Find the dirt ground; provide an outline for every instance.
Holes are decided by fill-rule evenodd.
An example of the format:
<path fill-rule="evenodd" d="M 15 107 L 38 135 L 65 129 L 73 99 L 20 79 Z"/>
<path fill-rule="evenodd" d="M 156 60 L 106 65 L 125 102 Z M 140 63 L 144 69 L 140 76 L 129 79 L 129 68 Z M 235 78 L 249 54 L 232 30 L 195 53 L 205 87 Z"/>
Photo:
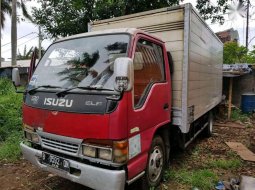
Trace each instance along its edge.
<path fill-rule="evenodd" d="M 240 142 L 247 146 L 248 148 L 253 149 L 250 144 L 250 137 L 255 135 L 255 125 L 243 128 L 231 127 L 232 123 L 228 126 L 230 127 L 214 126 L 214 133 L 212 137 L 207 139 L 200 137 L 187 148 L 184 152 L 178 151 L 172 152 L 171 164 L 170 169 L 178 169 L 184 162 L 188 168 L 194 169 L 199 169 L 201 166 L 201 161 L 209 159 L 230 159 L 232 154 L 227 154 L 232 150 L 224 143 L 227 141 L 233 141 Z M 22 159 L 15 163 L 0 163 L 0 189 L 3 190 L 50 190 L 88 190 L 90 189 L 80 185 L 46 172 L 39 170 L 26 161 Z M 246 175 L 255 177 L 255 163 L 252 162 L 242 161 L 242 166 L 233 170 L 220 170 L 214 171 L 223 179 L 233 176 Z M 170 179 L 164 183 L 164 189 L 190 189 L 190 187 L 179 184 Z M 127 189 L 139 189 L 139 185 L 135 184 Z"/>

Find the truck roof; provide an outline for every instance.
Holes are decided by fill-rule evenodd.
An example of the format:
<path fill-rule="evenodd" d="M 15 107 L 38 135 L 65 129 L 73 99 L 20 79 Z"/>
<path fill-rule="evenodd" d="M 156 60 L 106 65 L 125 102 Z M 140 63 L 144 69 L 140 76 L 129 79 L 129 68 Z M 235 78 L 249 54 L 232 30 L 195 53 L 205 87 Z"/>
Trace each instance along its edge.
<path fill-rule="evenodd" d="M 157 37 L 142 30 L 135 28 L 119 28 L 117 29 L 109 29 L 97 31 L 90 32 L 77 34 L 75 35 L 70 36 L 59 39 L 55 42 L 58 42 L 72 39 L 85 37 L 90 36 L 101 35 L 103 34 L 126 33 L 133 35 L 137 34 L 138 33 L 142 33 L 146 35 L 149 35 L 154 38 L 160 41 L 163 41 Z"/>

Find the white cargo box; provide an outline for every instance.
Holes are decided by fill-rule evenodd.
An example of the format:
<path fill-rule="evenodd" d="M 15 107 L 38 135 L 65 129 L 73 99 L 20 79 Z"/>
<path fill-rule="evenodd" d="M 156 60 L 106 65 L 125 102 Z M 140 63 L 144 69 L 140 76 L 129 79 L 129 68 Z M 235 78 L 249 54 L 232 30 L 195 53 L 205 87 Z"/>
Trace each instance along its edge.
<path fill-rule="evenodd" d="M 194 9 L 191 4 L 186 4 L 179 6 L 159 9 L 120 17 L 104 20 L 94 22 L 89 24 L 90 30 L 95 31 L 117 28 L 137 28 L 156 36 L 165 42 L 166 47 L 173 57 L 174 65 L 174 71 L 172 75 L 172 91 L 173 89 L 172 96 L 173 124 L 178 125 L 183 133 L 189 132 L 190 124 L 197 119 L 216 106 L 221 101 L 222 93 L 222 74 L 223 52 L 223 45 L 219 39 Z"/>

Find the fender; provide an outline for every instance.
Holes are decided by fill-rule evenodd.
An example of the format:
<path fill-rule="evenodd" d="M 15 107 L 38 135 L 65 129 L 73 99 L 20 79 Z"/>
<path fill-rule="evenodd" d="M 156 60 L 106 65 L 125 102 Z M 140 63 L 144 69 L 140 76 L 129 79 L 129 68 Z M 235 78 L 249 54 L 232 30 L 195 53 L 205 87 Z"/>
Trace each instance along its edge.
<path fill-rule="evenodd" d="M 143 152 L 138 155 L 130 160 L 127 167 L 128 167 L 128 180 L 130 180 L 136 176 L 138 174 L 145 170 L 148 160 L 148 154 L 151 144 L 153 138 L 155 134 L 163 128 L 165 128 L 170 122 L 170 120 L 167 120 L 163 122 L 158 124 L 157 126 L 153 127 L 141 132 L 140 135 L 141 135 L 141 139 L 146 139 L 142 144 L 143 148 Z M 167 150 L 167 156 L 168 154 L 167 161 L 169 158 L 169 154 L 170 148 L 168 152 Z M 169 141 L 166 145 L 170 145 Z M 165 140 L 165 139 L 163 136 L 162 138 Z M 137 133 L 134 135 L 138 134 L 140 133 Z"/>

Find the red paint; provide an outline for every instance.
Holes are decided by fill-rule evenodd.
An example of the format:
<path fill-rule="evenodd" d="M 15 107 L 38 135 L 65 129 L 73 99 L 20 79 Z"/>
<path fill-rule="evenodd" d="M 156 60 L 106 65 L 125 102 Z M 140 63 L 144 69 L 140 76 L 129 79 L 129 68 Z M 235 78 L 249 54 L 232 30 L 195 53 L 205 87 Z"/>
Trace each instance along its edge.
<path fill-rule="evenodd" d="M 140 131 L 138 133 L 132 134 L 129 133 L 129 137 L 140 133 L 141 137 L 141 152 L 140 156 L 129 161 L 128 168 L 128 178 L 129 180 L 133 178 L 138 174 L 145 170 L 147 162 L 148 152 L 150 148 L 152 140 L 156 130 L 160 127 L 170 122 L 171 114 L 171 87 L 169 67 L 167 55 L 165 47 L 162 41 L 156 38 L 141 33 L 136 36 L 134 40 L 135 44 L 141 37 L 148 40 L 163 46 L 165 65 L 166 81 L 161 83 L 156 83 L 152 86 L 144 104 L 140 109 L 134 109 L 132 93 L 129 93 L 128 114 L 128 131 L 135 127 L 139 127 Z M 169 103 L 169 109 L 165 110 L 163 108 L 165 103 Z M 132 53 L 132 57 L 134 57 L 135 50 L 135 46 L 133 46 Z M 142 160 L 138 163 L 137 160 Z"/>
<path fill-rule="evenodd" d="M 163 46 L 165 65 L 166 80 L 167 81 L 153 84 L 143 106 L 136 110 L 133 105 L 133 92 L 125 92 L 123 98 L 119 103 L 117 108 L 113 113 L 100 115 L 101 114 L 80 114 L 76 113 L 54 112 L 47 110 L 32 108 L 25 105 L 23 107 L 23 119 L 24 123 L 36 128 L 41 127 L 46 132 L 71 137 L 82 139 L 101 139 L 120 140 L 129 138 L 140 133 L 141 141 L 141 153 L 137 156 L 129 160 L 127 167 L 128 169 L 128 179 L 131 179 L 141 172 L 145 170 L 147 162 L 148 152 L 150 148 L 153 136 L 158 128 L 170 123 L 171 113 L 171 80 L 166 50 L 163 42 L 156 38 L 139 31 L 132 37 L 128 55 L 133 59 L 137 40 L 142 37 Z M 139 127 L 140 131 L 132 134 L 129 131 L 135 127 Z M 165 104 L 169 105 L 168 109 L 163 108 Z"/>

